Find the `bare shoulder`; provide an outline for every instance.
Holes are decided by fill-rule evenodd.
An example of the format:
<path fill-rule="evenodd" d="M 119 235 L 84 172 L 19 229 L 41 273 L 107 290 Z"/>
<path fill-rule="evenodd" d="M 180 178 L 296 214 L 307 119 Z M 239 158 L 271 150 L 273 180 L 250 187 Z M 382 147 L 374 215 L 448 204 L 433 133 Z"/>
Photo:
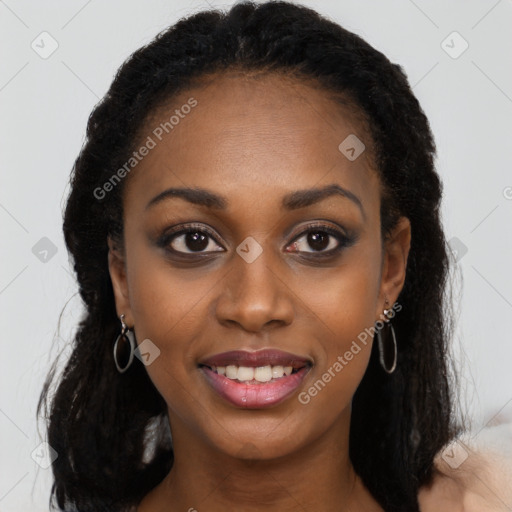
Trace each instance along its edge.
<path fill-rule="evenodd" d="M 441 451 L 435 459 L 435 476 L 431 486 L 421 488 L 418 496 L 421 512 L 508 512 L 512 510 L 512 424 L 503 424 L 496 427 L 488 427 L 475 436 L 463 436 Z"/>

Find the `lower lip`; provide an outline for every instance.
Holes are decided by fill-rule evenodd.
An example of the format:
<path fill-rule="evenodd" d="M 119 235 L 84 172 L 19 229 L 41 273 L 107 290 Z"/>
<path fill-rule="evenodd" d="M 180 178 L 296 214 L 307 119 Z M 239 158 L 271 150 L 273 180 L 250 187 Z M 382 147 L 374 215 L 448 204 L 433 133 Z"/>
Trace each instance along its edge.
<path fill-rule="evenodd" d="M 264 408 L 273 406 L 283 401 L 291 395 L 292 395 L 302 382 L 310 367 L 307 366 L 288 376 L 284 376 L 272 382 L 253 384 L 242 383 L 232 380 L 213 371 L 208 367 L 204 366 L 200 368 L 214 390 L 222 397 L 232 404 L 238 407 L 256 409 Z"/>

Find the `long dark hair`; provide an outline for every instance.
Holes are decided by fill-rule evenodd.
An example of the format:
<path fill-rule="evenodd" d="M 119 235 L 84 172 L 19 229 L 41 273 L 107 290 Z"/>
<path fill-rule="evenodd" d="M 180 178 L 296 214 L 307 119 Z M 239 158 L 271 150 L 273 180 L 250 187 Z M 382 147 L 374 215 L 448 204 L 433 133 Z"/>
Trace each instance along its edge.
<path fill-rule="evenodd" d="M 326 91 L 348 100 L 365 119 L 375 148 L 375 164 L 382 184 L 381 229 L 385 238 L 402 214 L 411 221 L 412 235 L 405 285 L 398 299 L 403 310 L 392 319 L 398 343 L 398 367 L 391 376 L 380 368 L 375 346 L 365 375 L 353 398 L 350 443 L 350 459 L 367 488 L 386 511 L 418 511 L 417 490 L 432 479 L 434 455 L 457 434 L 447 353 L 451 329 L 451 309 L 446 292 L 451 261 L 440 219 L 442 185 L 434 167 L 435 145 L 427 119 L 411 89 L 403 70 L 356 35 L 305 7 L 286 2 L 238 3 L 228 13 L 211 10 L 192 15 L 159 34 L 152 42 L 138 50 L 122 65 L 105 97 L 97 104 L 88 121 L 86 141 L 74 165 L 63 226 L 66 245 L 72 258 L 85 311 L 74 336 L 72 352 L 52 394 L 51 387 L 57 376 L 53 365 L 38 403 L 38 416 L 43 408 L 48 424 L 48 441 L 59 455 L 52 467 L 55 479 L 49 505 L 82 512 L 125 510 L 139 502 L 170 470 L 174 459 L 168 428 L 166 403 L 151 382 L 143 365 L 137 359 L 126 374 L 117 373 L 111 350 L 120 328 L 107 263 L 107 234 L 123 246 L 122 182 L 100 200 L 93 194 L 129 159 L 149 114 L 200 77 L 233 69 L 283 73 L 314 82 Z"/>

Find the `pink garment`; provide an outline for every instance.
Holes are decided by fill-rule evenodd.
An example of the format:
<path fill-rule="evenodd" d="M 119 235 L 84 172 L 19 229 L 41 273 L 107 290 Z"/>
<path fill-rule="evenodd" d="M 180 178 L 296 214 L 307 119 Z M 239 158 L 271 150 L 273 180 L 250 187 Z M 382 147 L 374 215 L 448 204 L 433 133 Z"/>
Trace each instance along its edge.
<path fill-rule="evenodd" d="M 451 489 L 445 493 L 459 496 L 458 500 L 462 508 L 456 510 L 467 512 L 512 512 L 512 423 L 504 423 L 499 425 L 486 427 L 479 431 L 465 434 L 441 451 L 436 458 L 436 466 L 447 478 L 439 488 L 444 486 Z"/>

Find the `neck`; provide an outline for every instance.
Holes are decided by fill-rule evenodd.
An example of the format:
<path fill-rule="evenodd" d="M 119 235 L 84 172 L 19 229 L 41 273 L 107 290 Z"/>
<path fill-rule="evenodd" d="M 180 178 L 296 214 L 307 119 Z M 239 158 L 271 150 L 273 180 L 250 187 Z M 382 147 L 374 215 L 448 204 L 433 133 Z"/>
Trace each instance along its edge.
<path fill-rule="evenodd" d="M 258 449 L 252 445 L 245 445 L 235 457 L 220 452 L 197 437 L 178 421 L 171 423 L 175 448 L 173 467 L 164 480 L 142 502 L 137 512 L 180 511 L 195 511 L 221 512 L 237 509 L 247 512 L 260 512 L 264 506 L 266 512 L 291 512 L 307 510 L 315 510 L 325 512 L 356 512 L 363 504 L 371 512 L 382 510 L 371 497 L 354 471 L 348 454 L 348 439 L 350 410 L 344 421 L 336 422 L 331 429 L 315 441 L 297 451 L 278 458 L 262 459 L 257 457 Z"/>

